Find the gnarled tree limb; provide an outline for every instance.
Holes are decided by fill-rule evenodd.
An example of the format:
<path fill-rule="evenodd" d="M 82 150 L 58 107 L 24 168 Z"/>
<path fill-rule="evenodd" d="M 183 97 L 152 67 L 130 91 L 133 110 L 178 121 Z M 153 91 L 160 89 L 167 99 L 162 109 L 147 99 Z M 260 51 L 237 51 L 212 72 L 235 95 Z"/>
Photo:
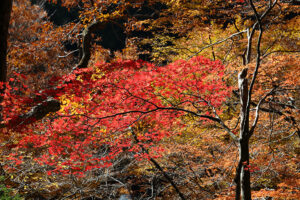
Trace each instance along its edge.
<path fill-rule="evenodd" d="M 12 120 L 6 124 L 2 124 L 1 123 L 0 128 L 3 128 L 9 126 L 15 126 L 28 124 L 41 119 L 45 117 L 48 114 L 52 112 L 56 112 L 60 110 L 60 103 L 59 101 L 52 98 L 53 97 L 48 97 L 47 99 L 40 103 L 36 105 L 28 112 L 17 117 L 16 119 Z M 82 52 L 82 56 L 79 63 L 73 68 L 73 70 L 80 69 L 88 67 L 88 65 L 91 55 L 91 45 L 92 35 L 95 31 L 105 27 L 106 24 L 110 22 L 110 21 L 96 21 L 87 26 L 83 32 Z M 54 88 L 55 91 L 58 88 Z"/>
<path fill-rule="evenodd" d="M 48 114 L 52 112 L 56 112 L 60 110 L 61 106 L 59 101 L 50 97 L 49 98 L 33 107 L 32 107 L 30 111 L 24 114 L 20 115 L 16 118 L 10 121 L 6 124 L 0 124 L 0 128 L 9 127 L 17 127 L 20 125 L 24 125 L 32 123 L 34 121 L 35 121 L 39 120 L 43 118 Z"/>

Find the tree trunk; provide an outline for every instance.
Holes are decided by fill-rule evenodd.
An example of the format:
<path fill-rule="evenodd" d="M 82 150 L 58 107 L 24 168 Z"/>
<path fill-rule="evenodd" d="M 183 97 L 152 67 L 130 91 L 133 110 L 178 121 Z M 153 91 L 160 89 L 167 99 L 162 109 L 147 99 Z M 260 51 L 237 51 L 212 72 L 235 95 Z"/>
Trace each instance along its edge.
<path fill-rule="evenodd" d="M 242 197 L 242 200 L 251 200 L 251 194 L 250 175 L 249 166 L 248 168 L 249 162 L 249 136 L 250 138 L 249 129 L 249 111 L 247 108 L 249 98 L 248 93 L 248 82 L 246 77 L 247 75 L 247 68 L 243 69 L 238 78 L 240 95 L 241 108 L 240 113 L 240 125 L 239 148 L 239 162 L 237 167 L 235 180 L 236 184 L 236 200 L 240 200 Z"/>
<path fill-rule="evenodd" d="M 10 16 L 12 7 L 12 0 L 1 0 L 0 3 L 0 82 L 6 82 L 7 72 L 7 65 L 6 61 L 7 51 L 7 47 L 8 29 L 10 20 Z M 3 169 L 1 164 L 0 166 L 0 175 L 5 175 L 5 171 Z M 2 120 L 2 107 L 0 107 L 0 123 Z M 0 94 L 2 94 L 3 93 L 5 88 L 1 88 L 3 89 L 0 89 Z M 2 97 L 0 97 L 0 102 L 2 102 Z"/>
<path fill-rule="evenodd" d="M 0 3 L 0 82 L 6 82 L 7 76 L 7 59 L 6 61 L 7 53 L 7 49 L 8 29 L 10 20 L 10 16 L 12 8 L 12 0 L 1 0 Z M 0 105 L 0 123 L 2 120 L 2 108 Z M 4 88 L 0 88 L 0 94 L 4 93 L 5 88 L 3 87 Z M 0 103 L 1 103 L 3 99 L 0 95 Z"/>
<path fill-rule="evenodd" d="M 249 165 L 249 139 L 245 138 L 246 139 L 241 139 L 239 143 L 239 152 L 240 156 L 239 163 L 239 180 L 240 187 L 239 185 L 240 193 L 242 200 L 251 200 L 251 191 L 250 178 L 250 174 L 249 167 L 246 166 Z"/>
<path fill-rule="evenodd" d="M 0 3 L 0 81 L 2 82 L 6 82 L 7 70 L 6 58 L 7 52 L 7 47 L 8 29 L 9 25 L 10 17 L 12 6 L 12 0 L 1 0 Z"/>

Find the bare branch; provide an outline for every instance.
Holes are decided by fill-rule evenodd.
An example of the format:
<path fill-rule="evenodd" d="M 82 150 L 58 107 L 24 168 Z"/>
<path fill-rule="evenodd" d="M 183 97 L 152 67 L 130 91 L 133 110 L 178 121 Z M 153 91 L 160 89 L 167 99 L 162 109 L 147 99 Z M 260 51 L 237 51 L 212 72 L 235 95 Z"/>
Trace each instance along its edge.
<path fill-rule="evenodd" d="M 164 176 L 169 182 L 173 187 L 178 194 L 182 200 L 185 200 L 186 199 L 179 189 L 178 188 L 173 180 L 163 169 L 156 160 L 150 157 L 150 159 L 149 159 L 154 165 Z M 131 132 L 134 137 L 136 143 L 139 144 L 140 142 L 137 137 L 137 136 L 132 128 L 130 126 L 130 130 Z M 138 145 L 141 147 L 142 151 L 148 154 L 149 154 L 149 151 L 146 149 L 141 145 Z"/>
<path fill-rule="evenodd" d="M 72 54 L 79 51 L 79 49 L 75 49 L 77 50 L 74 50 L 70 52 L 68 52 L 68 53 L 64 55 L 60 55 L 57 57 L 62 58 L 63 58 L 67 57 Z M 65 53 L 66 53 L 66 52 L 65 51 Z"/>
<path fill-rule="evenodd" d="M 77 65 L 73 70 L 77 69 L 86 68 L 88 65 L 91 55 L 91 47 L 92 33 L 98 29 L 105 26 L 108 22 L 106 20 L 105 22 L 95 21 L 85 28 L 85 29 L 82 34 L 83 35 L 82 50 L 82 57 L 80 61 Z"/>
<path fill-rule="evenodd" d="M 244 31 L 241 31 L 237 33 L 232 34 L 232 35 L 226 38 L 213 43 L 202 48 L 197 52 L 191 56 L 187 58 L 190 59 L 195 56 L 202 52 L 204 50 L 213 46 L 224 42 L 227 41 L 227 40 L 239 35 L 243 33 L 247 32 L 247 30 L 242 30 Z"/>
<path fill-rule="evenodd" d="M 300 50 L 276 50 L 278 51 L 274 51 L 267 53 L 264 54 L 261 59 L 262 59 L 270 55 L 270 54 L 277 53 L 299 53 L 300 51 Z"/>
<path fill-rule="evenodd" d="M 255 11 L 253 11 L 257 14 L 256 17 L 258 19 L 254 25 L 253 24 L 252 29 L 251 33 L 249 27 L 247 30 L 248 45 L 247 46 L 245 60 L 245 65 L 250 63 L 251 58 L 252 42 L 253 37 L 256 29 L 259 24 L 261 24 L 261 22 L 274 6 L 276 5 L 277 1 L 278 0 L 275 0 L 273 4 L 272 4 L 271 0 L 270 0 L 268 9 L 266 9 L 264 13 L 260 16 L 258 14 L 254 6 L 252 1 L 250 1 L 250 5 L 252 2 L 252 5 Z"/>
<path fill-rule="evenodd" d="M 259 112 L 261 104 L 263 103 L 266 98 L 274 92 L 275 88 L 274 88 L 266 94 L 265 95 L 261 100 L 260 98 L 260 100 L 256 107 L 256 114 L 255 119 L 253 123 L 249 132 L 249 136 L 251 136 L 254 132 L 256 126 L 259 118 Z"/>

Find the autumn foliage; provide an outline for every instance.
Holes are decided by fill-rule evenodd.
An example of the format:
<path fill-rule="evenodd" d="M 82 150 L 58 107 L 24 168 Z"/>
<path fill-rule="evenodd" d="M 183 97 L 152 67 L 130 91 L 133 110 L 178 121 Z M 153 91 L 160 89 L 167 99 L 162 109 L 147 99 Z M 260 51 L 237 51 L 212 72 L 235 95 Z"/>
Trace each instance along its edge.
<path fill-rule="evenodd" d="M 237 174 L 251 174 L 251 184 L 248 188 L 253 199 L 299 199 L 299 106 L 299 30 L 298 25 L 300 21 L 297 2 L 244 0 L 214 1 L 151 0 L 147 1 L 115 0 L 100 1 L 80 0 L 73 1 L 67 0 L 14 0 L 10 22 L 7 55 L 7 82 L 0 83 L 1 134 L 0 139 L 0 183 L 12 190 L 7 190 L 11 196 L 18 194 L 25 199 L 117 199 L 127 194 L 133 199 L 241 199 L 236 197 L 238 185 Z M 249 100 L 249 127 L 242 133 L 241 89 L 238 80 L 238 73 L 247 68 L 248 73 L 243 77 L 247 90 L 254 79 Z M 248 140 L 245 144 L 249 146 L 246 161 L 240 162 L 241 138 Z"/>
<path fill-rule="evenodd" d="M 26 127 L 16 121 L 25 119 L 19 117 L 27 109 L 23 107 L 33 100 L 29 98 L 23 98 L 14 94 L 19 92 L 7 85 L 7 91 L 4 95 L 3 109 L 4 120 L 12 129 L 7 129 L 8 133 L 15 130 L 19 130 L 19 141 L 15 152 L 29 151 L 40 151 L 35 159 L 40 165 L 53 166 L 49 172 L 59 172 L 63 174 L 81 174 L 85 171 L 110 165 L 110 161 L 125 149 L 136 153 L 136 157 L 140 159 L 159 156 L 161 149 L 157 143 L 164 138 L 179 134 L 184 125 L 182 118 L 189 113 L 199 117 L 199 123 L 204 123 L 217 113 L 221 113 L 222 105 L 230 93 L 230 89 L 222 79 L 224 67 L 220 62 L 211 61 L 202 57 L 196 57 L 188 61 L 178 61 L 162 68 L 143 61 L 121 61 L 114 63 L 100 63 L 95 67 L 75 71 L 74 73 L 63 77 L 57 81 L 55 89 L 50 89 L 34 95 L 41 99 L 50 95 L 64 103 L 61 109 L 55 116 L 50 116 L 42 122 L 37 122 Z M 18 165 L 22 164 L 24 155 L 14 153 L 7 159 L 14 161 Z M 108 153 L 102 156 L 99 150 L 103 145 L 107 145 L 111 148 Z M 134 142 L 130 129 L 136 129 L 139 143 Z M 150 150 L 149 156 L 146 152 L 141 152 L 141 146 Z"/>

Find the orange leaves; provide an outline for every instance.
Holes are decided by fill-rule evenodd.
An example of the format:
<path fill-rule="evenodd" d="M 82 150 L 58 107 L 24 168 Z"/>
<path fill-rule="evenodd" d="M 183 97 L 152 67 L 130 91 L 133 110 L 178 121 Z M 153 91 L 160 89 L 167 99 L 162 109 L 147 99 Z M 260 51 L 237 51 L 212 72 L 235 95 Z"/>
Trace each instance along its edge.
<path fill-rule="evenodd" d="M 13 72 L 29 75 L 30 79 L 26 81 L 26 85 L 33 89 L 44 89 L 47 85 L 50 77 L 57 75 L 61 75 L 70 71 L 67 66 L 71 65 L 72 61 L 71 57 L 58 57 L 65 54 L 63 47 L 63 42 L 66 40 L 71 40 L 70 37 L 78 33 L 81 25 L 79 24 L 70 23 L 62 27 L 55 27 L 52 23 L 47 20 L 47 15 L 43 8 L 36 5 L 31 4 L 30 0 L 16 0 L 14 3 L 10 25 L 10 30 L 8 60 L 8 76 L 13 76 Z M 78 40 L 72 38 L 73 41 Z"/>

